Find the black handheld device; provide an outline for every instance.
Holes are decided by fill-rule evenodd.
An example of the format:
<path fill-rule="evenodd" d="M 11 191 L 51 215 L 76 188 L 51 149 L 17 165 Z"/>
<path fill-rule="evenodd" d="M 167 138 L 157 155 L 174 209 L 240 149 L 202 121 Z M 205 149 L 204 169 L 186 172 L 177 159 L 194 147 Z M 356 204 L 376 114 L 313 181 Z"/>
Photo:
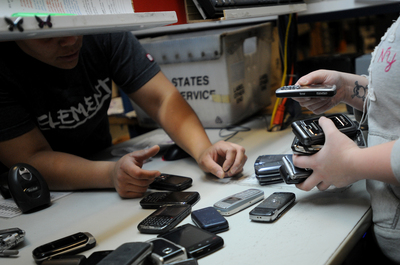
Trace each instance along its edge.
<path fill-rule="evenodd" d="M 191 205 L 187 204 L 182 205 L 170 205 L 162 206 L 155 211 L 138 224 L 137 228 L 141 233 L 154 234 L 158 234 L 169 230 L 174 227 L 186 217 L 190 214 L 191 210 Z"/>
<path fill-rule="evenodd" d="M 50 192 L 47 183 L 39 172 L 31 165 L 24 163 L 19 163 L 12 166 L 9 170 L 7 178 L 7 184 L 1 188 L 1 193 L 4 198 L 12 197 L 20 210 L 24 213 L 30 212 L 42 209 L 51 205 Z"/>
<path fill-rule="evenodd" d="M 145 209 L 156 209 L 164 205 L 179 205 L 188 204 L 193 206 L 200 198 L 200 193 L 193 191 L 176 191 L 174 192 L 157 192 L 151 193 L 146 196 L 140 201 L 140 205 Z"/>
<path fill-rule="evenodd" d="M 184 247 L 190 257 L 198 259 L 203 257 L 222 248 L 224 244 L 224 240 L 219 236 L 188 223 L 184 225 L 177 227 L 165 233 L 158 235 L 158 237 L 165 238 L 175 243 Z"/>
<path fill-rule="evenodd" d="M 157 265 L 170 264 L 174 262 L 186 260 L 187 256 L 186 249 L 182 246 L 179 245 L 164 238 L 154 238 L 146 241 L 153 244 L 153 249 L 151 255 L 147 257 L 147 261 L 150 261 L 150 264 Z"/>
<path fill-rule="evenodd" d="M 94 237 L 90 233 L 86 232 L 78 232 L 78 233 L 56 240 L 40 246 L 34 249 L 32 253 L 34 259 L 38 264 L 45 260 L 61 255 L 66 255 L 66 254 L 70 255 L 79 253 L 88 249 L 92 248 L 96 245 L 96 241 Z"/>
<path fill-rule="evenodd" d="M 304 169 L 294 166 L 292 158 L 292 155 L 288 155 L 282 158 L 283 164 L 280 168 L 280 172 L 282 178 L 286 184 L 297 184 L 302 182 L 312 174 L 312 169 Z"/>
<path fill-rule="evenodd" d="M 267 222 L 272 222 L 279 218 L 295 201 L 295 194 L 291 192 L 275 192 L 264 200 L 252 210 L 250 211 L 249 216 L 252 221 Z"/>
<path fill-rule="evenodd" d="M 145 242 L 128 242 L 123 244 L 116 249 L 110 253 L 99 262 L 98 265 L 109 265 L 113 264 L 124 265 L 137 265 L 142 264 L 146 257 L 151 254 L 153 246 L 151 243 Z"/>
<path fill-rule="evenodd" d="M 228 222 L 225 217 L 220 214 L 214 207 L 207 207 L 205 208 L 199 209 L 192 212 L 191 215 L 192 220 L 198 227 L 213 233 L 218 233 L 229 230 L 229 226 Z"/>
<path fill-rule="evenodd" d="M 313 85 L 307 85 L 303 86 L 299 85 L 290 85 L 281 87 L 276 90 L 275 93 L 278 98 L 284 98 L 307 97 L 331 97 L 335 95 L 336 93 L 336 87 L 337 86 L 333 85 L 311 84 Z"/>
<path fill-rule="evenodd" d="M 149 188 L 154 189 L 161 190 L 176 191 L 180 191 L 184 190 L 188 188 L 192 185 L 192 178 L 187 177 L 183 176 L 168 174 L 163 173 L 154 180 L 149 186 Z"/>
<path fill-rule="evenodd" d="M 318 122 L 319 118 L 319 117 L 296 121 L 291 124 L 292 130 L 293 132 L 302 144 L 307 146 L 312 145 L 324 144 L 325 140 L 325 136 L 323 131 Z M 338 129 L 349 137 L 353 139 L 357 132 L 357 127 L 355 123 L 348 117 L 344 114 L 338 113 L 340 114 L 334 114 L 328 115 L 325 117 L 331 119 Z"/>

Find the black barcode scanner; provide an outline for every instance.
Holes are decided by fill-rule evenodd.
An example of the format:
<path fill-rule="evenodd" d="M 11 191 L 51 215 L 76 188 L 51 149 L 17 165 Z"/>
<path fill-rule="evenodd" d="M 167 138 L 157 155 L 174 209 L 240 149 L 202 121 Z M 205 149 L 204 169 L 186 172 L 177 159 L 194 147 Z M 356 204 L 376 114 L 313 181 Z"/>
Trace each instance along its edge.
<path fill-rule="evenodd" d="M 50 206 L 50 192 L 47 184 L 41 175 L 33 166 L 23 163 L 18 163 L 10 168 L 8 173 L 2 176 L 1 194 L 4 198 L 8 198 L 12 197 L 19 208 L 24 213 L 26 213 L 38 210 Z"/>

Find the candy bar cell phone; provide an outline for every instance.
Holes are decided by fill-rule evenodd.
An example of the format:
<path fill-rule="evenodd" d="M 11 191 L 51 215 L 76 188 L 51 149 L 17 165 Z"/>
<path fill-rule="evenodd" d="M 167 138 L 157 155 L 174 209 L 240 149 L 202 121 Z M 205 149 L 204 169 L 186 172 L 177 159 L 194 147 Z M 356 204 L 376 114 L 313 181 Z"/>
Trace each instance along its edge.
<path fill-rule="evenodd" d="M 284 180 L 286 184 L 297 184 L 302 182 L 311 175 L 313 171 L 310 169 L 304 169 L 296 167 L 293 164 L 292 155 L 288 155 L 282 158 L 284 163 L 281 167 L 280 170 L 281 176 L 283 180 Z"/>
<path fill-rule="evenodd" d="M 146 196 L 140 201 L 140 205 L 145 209 L 156 209 L 164 205 L 171 205 L 173 204 L 178 205 L 189 204 L 193 206 L 200 198 L 200 194 L 197 192 L 191 191 L 193 192 L 178 191 L 173 192 L 157 192 L 151 193 Z"/>
<path fill-rule="evenodd" d="M 322 149 L 323 145 L 312 145 L 306 146 L 308 145 L 303 145 L 297 137 L 295 136 L 291 146 L 291 148 L 294 154 L 305 155 L 311 155 L 316 153 Z"/>
<path fill-rule="evenodd" d="M 275 192 L 268 197 L 258 205 L 251 211 L 250 210 L 249 216 L 252 221 L 267 222 L 272 222 L 279 218 L 282 214 L 284 212 L 295 202 L 295 194 L 291 192 Z"/>
<path fill-rule="evenodd" d="M 38 247 L 34 249 L 32 253 L 34 260 L 38 263 L 56 256 L 68 254 L 69 255 L 79 253 L 88 249 L 92 248 L 96 245 L 96 241 L 94 237 L 90 233 L 84 232 L 80 232 L 57 240 L 56 240 Z"/>
<path fill-rule="evenodd" d="M 149 188 L 154 189 L 161 190 L 176 191 L 180 191 L 184 190 L 188 188 L 192 185 L 192 179 L 188 177 L 176 175 L 167 174 L 163 173 L 154 180 L 149 186 Z"/>
<path fill-rule="evenodd" d="M 172 205 L 162 206 L 155 211 L 138 224 L 137 228 L 141 233 L 154 234 L 158 234 L 169 230 L 174 227 L 186 217 L 190 214 L 191 210 L 191 205 L 186 204 L 184 205 Z"/>
<path fill-rule="evenodd" d="M 137 265 L 142 264 L 146 257 L 151 254 L 153 246 L 151 243 L 145 242 L 129 242 L 123 244 L 109 254 L 98 263 L 98 265 L 109 265 L 113 264 L 124 265 Z"/>
<path fill-rule="evenodd" d="M 185 247 L 189 257 L 198 259 L 203 257 L 222 248 L 224 244 L 224 240 L 219 236 L 215 234 L 202 229 L 189 223 L 184 225 L 177 227 L 165 233 L 158 235 L 158 237 L 165 238 L 181 246 Z"/>
<path fill-rule="evenodd" d="M 186 250 L 184 247 L 177 244 L 164 238 L 155 238 L 147 241 L 148 242 L 153 244 L 153 249 L 151 255 L 147 259 L 147 261 L 150 261 L 150 264 L 157 265 L 169 264 L 172 262 L 182 261 L 187 259 L 187 255 Z"/>
<path fill-rule="evenodd" d="M 334 85 L 330 85 L 315 84 L 311 85 L 307 85 L 303 86 L 297 85 L 290 85 L 279 88 L 275 91 L 276 96 L 279 98 L 305 97 L 331 97 L 335 95 L 336 93 L 336 86 Z"/>
<path fill-rule="evenodd" d="M 266 175 L 279 173 L 279 169 L 282 164 L 282 158 L 285 154 L 276 154 L 272 155 L 262 155 L 257 158 L 254 164 L 255 174 L 258 175 Z"/>
<path fill-rule="evenodd" d="M 249 189 L 244 191 L 237 193 L 222 199 L 214 204 L 214 208 L 219 211 L 221 215 L 228 216 L 232 215 L 250 206 L 264 198 L 264 191 L 257 189 Z"/>
<path fill-rule="evenodd" d="M 229 225 L 227 220 L 213 207 L 207 207 L 205 208 L 199 209 L 192 212 L 191 215 L 192 220 L 198 227 L 213 233 L 218 233 L 229 230 Z"/>
<path fill-rule="evenodd" d="M 324 144 L 325 136 L 323 131 L 318 122 L 319 116 L 314 118 L 306 119 L 293 122 L 291 125 L 293 132 L 302 144 L 307 146 L 311 145 Z M 338 129 L 352 139 L 356 135 L 357 131 L 357 126 L 350 118 L 343 114 L 332 114 L 325 117 L 331 119 Z"/>

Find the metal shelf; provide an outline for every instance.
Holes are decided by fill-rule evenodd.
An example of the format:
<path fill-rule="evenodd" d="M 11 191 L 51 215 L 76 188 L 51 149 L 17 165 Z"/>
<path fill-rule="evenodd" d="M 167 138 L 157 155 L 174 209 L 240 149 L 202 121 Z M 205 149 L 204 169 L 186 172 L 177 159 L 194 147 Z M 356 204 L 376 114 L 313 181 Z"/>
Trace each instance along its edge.
<path fill-rule="evenodd" d="M 13 31 L 9 31 L 9 25 L 4 18 L 0 20 L 0 41 L 6 41 L 22 39 L 43 38 L 47 38 L 74 35 L 96 34 L 100 33 L 124 31 L 138 31 L 161 26 L 172 24 L 177 22 L 177 17 L 175 11 L 157 12 L 133 13 L 94 15 L 59 16 L 51 16 L 52 27 L 45 26 L 41 29 L 35 17 L 23 17 L 22 32 L 13 26 Z M 47 17 L 39 17 L 45 22 Z M 12 20 L 15 21 L 18 17 L 13 17 Z"/>

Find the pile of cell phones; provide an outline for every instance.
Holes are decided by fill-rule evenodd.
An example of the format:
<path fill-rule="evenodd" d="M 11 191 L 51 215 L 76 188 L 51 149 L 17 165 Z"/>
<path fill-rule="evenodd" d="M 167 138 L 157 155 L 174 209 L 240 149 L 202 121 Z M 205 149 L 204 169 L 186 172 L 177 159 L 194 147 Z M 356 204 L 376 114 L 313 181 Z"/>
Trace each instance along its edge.
<path fill-rule="evenodd" d="M 295 184 L 303 182 L 306 178 L 312 174 L 312 169 L 299 168 L 294 166 L 291 154 L 279 154 L 275 155 L 263 155 L 258 157 L 254 164 L 255 173 L 260 185 L 265 185 L 279 182 L 278 177 L 287 184 Z M 291 146 L 291 148 L 294 154 L 303 155 L 312 155 L 320 151 L 324 144 L 325 140 L 324 133 L 318 122 L 319 118 L 317 116 L 313 118 L 295 121 L 291 124 L 292 130 L 295 136 Z M 333 122 L 340 131 L 356 142 L 358 146 L 365 147 L 366 143 L 363 132 L 359 129 L 357 124 L 344 114 L 339 113 L 325 116 L 333 121 Z"/>

